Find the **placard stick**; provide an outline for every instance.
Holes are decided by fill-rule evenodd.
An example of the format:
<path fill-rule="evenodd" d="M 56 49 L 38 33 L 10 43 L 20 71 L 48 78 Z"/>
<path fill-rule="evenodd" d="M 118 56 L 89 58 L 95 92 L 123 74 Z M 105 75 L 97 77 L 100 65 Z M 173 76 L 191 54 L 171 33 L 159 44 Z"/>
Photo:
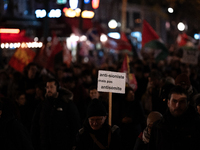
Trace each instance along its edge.
<path fill-rule="evenodd" d="M 112 92 L 109 92 L 109 117 L 108 115 L 109 119 L 108 117 L 109 121 L 110 122 L 108 122 L 111 127 L 112 123 Z"/>

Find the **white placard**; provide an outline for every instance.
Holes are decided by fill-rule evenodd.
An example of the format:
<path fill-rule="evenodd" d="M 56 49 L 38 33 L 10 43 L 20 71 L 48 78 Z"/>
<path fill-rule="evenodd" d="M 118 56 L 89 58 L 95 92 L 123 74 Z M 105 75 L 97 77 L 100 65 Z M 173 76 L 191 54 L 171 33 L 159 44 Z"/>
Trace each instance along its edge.
<path fill-rule="evenodd" d="M 196 65 L 198 64 L 198 61 L 199 51 L 195 50 L 197 51 L 193 50 L 185 50 L 184 48 L 183 52 L 183 56 L 181 60 L 182 63 L 186 63 Z"/>
<path fill-rule="evenodd" d="M 121 93 L 125 93 L 126 74 L 127 73 L 121 73 L 117 72 L 107 71 L 99 70 L 98 75 L 98 86 L 97 90 L 100 92 L 104 92 Z"/>

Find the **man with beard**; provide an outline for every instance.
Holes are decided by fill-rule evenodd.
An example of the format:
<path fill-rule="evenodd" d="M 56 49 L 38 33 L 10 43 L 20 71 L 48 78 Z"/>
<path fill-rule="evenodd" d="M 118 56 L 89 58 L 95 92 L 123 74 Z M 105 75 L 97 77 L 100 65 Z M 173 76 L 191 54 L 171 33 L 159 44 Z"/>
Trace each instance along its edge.
<path fill-rule="evenodd" d="M 162 119 L 154 123 L 151 131 L 151 135 L 149 145 L 149 149 L 152 150 L 169 150 L 186 149 L 195 150 L 199 149 L 200 135 L 200 120 L 199 116 L 195 110 L 188 102 L 188 94 L 186 90 L 179 86 L 175 86 L 175 87 L 171 89 L 169 96 L 168 105 L 168 109 L 166 113 L 164 115 Z"/>
<path fill-rule="evenodd" d="M 59 84 L 57 80 L 53 79 L 51 79 L 47 81 L 46 86 L 46 93 L 45 98 L 46 98 L 39 107 L 40 108 L 36 110 L 33 120 L 32 133 L 33 143 L 39 144 L 34 146 L 35 148 L 43 150 L 71 150 L 72 148 L 75 144 L 75 138 L 77 133 L 80 128 L 80 117 L 76 106 L 73 102 L 73 94 L 69 91 L 65 89 L 61 88 L 59 88 Z M 40 133 L 38 134 L 40 141 L 34 141 L 37 139 L 34 132 L 38 130 L 35 128 L 39 128 Z M 37 124 L 37 119 L 38 121 L 38 127 Z"/>

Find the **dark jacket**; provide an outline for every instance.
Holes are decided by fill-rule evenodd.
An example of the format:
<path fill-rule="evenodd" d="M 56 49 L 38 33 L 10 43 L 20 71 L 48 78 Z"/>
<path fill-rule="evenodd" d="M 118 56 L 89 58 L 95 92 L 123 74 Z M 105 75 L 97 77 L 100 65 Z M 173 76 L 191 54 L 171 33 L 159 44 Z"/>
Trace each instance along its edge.
<path fill-rule="evenodd" d="M 11 118 L 9 118 L 3 121 L 0 121 L 0 149 L 3 150 L 34 150 L 32 145 L 30 137 L 27 131 L 23 125 L 17 120 L 13 117 Z"/>
<path fill-rule="evenodd" d="M 12 113 L 14 106 L 13 108 L 10 102 L 9 104 L 9 100 L 5 98 L 0 98 L 0 110 L 2 110 L 2 114 L 0 118 L 0 150 L 33 150 L 33 147 L 31 141 L 30 136 L 28 132 L 24 126 L 15 118 L 13 112 Z"/>
<path fill-rule="evenodd" d="M 60 89 L 58 98 L 47 98 L 41 105 L 37 111 L 41 111 L 39 112 L 35 112 L 35 116 L 38 118 L 34 118 L 32 119 L 39 122 L 39 131 L 40 145 L 42 150 L 71 150 L 73 145 L 75 145 L 75 139 L 79 129 L 80 129 L 80 117 L 76 106 L 73 102 L 72 100 L 73 96 L 72 93 L 65 89 Z M 37 123 L 32 124 L 36 127 L 37 127 Z M 32 131 L 35 131 L 33 126 Z"/>
<path fill-rule="evenodd" d="M 109 148 L 106 150 L 122 150 L 121 140 L 120 131 L 119 127 L 115 125 L 111 128 L 110 127 L 107 123 L 104 123 L 103 127 L 100 129 L 96 131 L 91 129 L 89 125 L 89 123 L 87 123 L 87 125 L 83 127 L 83 128 L 79 130 L 79 132 L 77 136 L 77 143 L 76 150 L 101 150 L 97 144 L 94 141 L 90 134 L 90 133 L 94 134 L 97 140 L 105 147 L 109 146 L 108 145 L 108 135 L 110 129 L 111 131 L 111 140 Z"/>
<path fill-rule="evenodd" d="M 190 106 L 187 110 L 182 116 L 174 118 L 169 111 L 164 115 L 162 119 L 154 123 L 151 133 L 151 135 L 149 145 L 149 149 L 152 150 L 177 150 L 182 149 L 193 150 L 197 150 L 199 149 L 200 137 L 200 119 L 198 114 L 197 114 L 192 106 Z"/>
<path fill-rule="evenodd" d="M 142 131 L 136 140 L 133 150 L 148 150 L 148 143 L 144 143 L 144 141 L 142 139 L 143 132 Z"/>

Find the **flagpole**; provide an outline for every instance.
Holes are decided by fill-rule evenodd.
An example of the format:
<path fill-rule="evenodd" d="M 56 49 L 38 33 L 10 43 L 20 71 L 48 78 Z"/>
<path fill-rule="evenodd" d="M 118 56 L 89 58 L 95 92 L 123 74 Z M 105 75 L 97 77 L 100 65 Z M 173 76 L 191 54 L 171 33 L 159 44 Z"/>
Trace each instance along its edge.
<path fill-rule="evenodd" d="M 108 122 L 111 127 L 112 123 L 112 92 L 109 92 L 109 116 L 108 114 L 109 117 Z"/>
<path fill-rule="evenodd" d="M 125 32 L 126 28 L 126 16 L 127 18 L 126 14 L 127 0 L 122 0 L 122 14 L 121 27 L 121 32 Z"/>

